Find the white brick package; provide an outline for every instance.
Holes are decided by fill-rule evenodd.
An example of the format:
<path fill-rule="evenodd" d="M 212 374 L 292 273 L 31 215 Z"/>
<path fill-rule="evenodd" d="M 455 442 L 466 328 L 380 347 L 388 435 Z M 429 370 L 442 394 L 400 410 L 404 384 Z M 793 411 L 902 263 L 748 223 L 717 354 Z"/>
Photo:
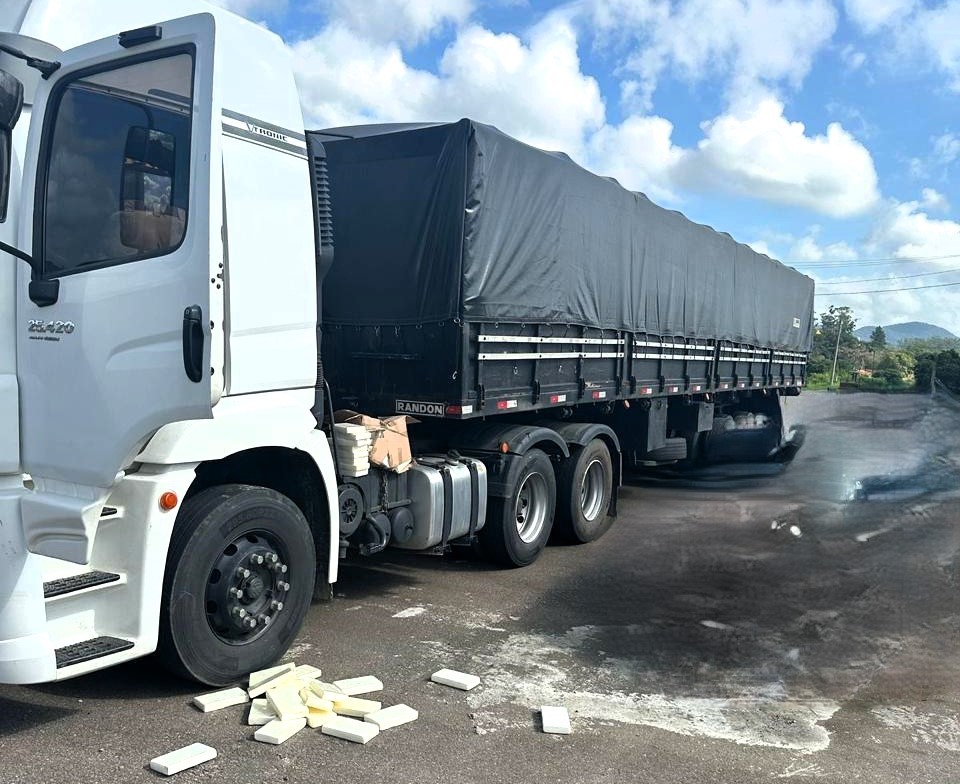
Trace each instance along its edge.
<path fill-rule="evenodd" d="M 381 731 L 396 727 L 414 721 L 418 718 L 418 711 L 404 704 L 398 704 L 364 715 L 364 721 L 375 724 Z"/>
<path fill-rule="evenodd" d="M 567 709 L 561 706 L 541 706 L 541 715 L 543 727 L 543 732 L 557 734 L 571 734 L 571 728 L 569 716 Z"/>
<path fill-rule="evenodd" d="M 217 757 L 217 751 L 213 748 L 201 743 L 195 743 L 155 758 L 150 761 L 150 768 L 166 776 L 170 776 L 213 759 Z"/>
<path fill-rule="evenodd" d="M 383 683 L 377 678 L 373 676 L 364 676 L 354 678 L 338 680 L 333 681 L 333 686 L 340 692 L 348 696 L 353 696 L 375 692 L 383 690 Z"/>
<path fill-rule="evenodd" d="M 322 733 L 358 743 L 365 744 L 379 733 L 379 729 L 375 724 L 342 717 L 337 717 L 325 723 L 321 729 Z"/>
<path fill-rule="evenodd" d="M 236 687 L 218 691 L 194 697 L 193 704 L 203 712 L 208 712 L 245 703 L 249 700 L 246 692 L 242 688 Z"/>
<path fill-rule="evenodd" d="M 307 723 L 307 718 L 298 718 L 285 721 L 276 719 L 261 727 L 257 730 L 254 736 L 255 740 L 270 744 L 279 745 L 283 743 L 305 727 Z"/>
<path fill-rule="evenodd" d="M 449 669 L 443 669 L 431 674 L 431 681 L 463 690 L 470 690 L 477 686 L 480 682 L 480 677 Z"/>

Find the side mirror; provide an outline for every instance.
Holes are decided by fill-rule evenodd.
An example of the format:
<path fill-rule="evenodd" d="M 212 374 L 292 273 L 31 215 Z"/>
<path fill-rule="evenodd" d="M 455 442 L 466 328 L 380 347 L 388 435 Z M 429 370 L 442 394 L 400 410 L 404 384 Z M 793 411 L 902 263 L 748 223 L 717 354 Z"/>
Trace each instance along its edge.
<path fill-rule="evenodd" d="M 23 105 L 23 84 L 17 78 L 5 71 L 0 70 L 0 222 L 5 220 L 8 206 L 10 185 L 12 146 L 12 131 L 20 116 Z"/>
<path fill-rule="evenodd" d="M 176 140 L 173 134 L 137 126 L 129 128 L 125 145 L 120 196 L 120 212 L 121 244 L 142 252 L 150 252 L 176 246 L 183 234 L 185 220 L 172 205 L 176 162 Z"/>

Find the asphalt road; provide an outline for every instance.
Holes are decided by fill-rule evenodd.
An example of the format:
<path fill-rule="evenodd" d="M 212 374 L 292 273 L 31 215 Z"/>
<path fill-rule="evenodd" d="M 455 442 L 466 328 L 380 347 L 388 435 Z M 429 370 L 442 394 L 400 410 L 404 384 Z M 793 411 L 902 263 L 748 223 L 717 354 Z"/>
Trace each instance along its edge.
<path fill-rule="evenodd" d="M 418 722 L 383 733 L 365 747 L 305 730 L 279 748 L 256 743 L 240 707 L 203 715 L 189 705 L 196 688 L 165 674 L 149 659 L 73 681 L 38 687 L 0 686 L 0 783 L 150 781 L 149 758 L 198 740 L 218 748 L 219 758 L 178 777 L 181 781 L 292 782 L 770 782 L 782 779 L 887 782 L 960 782 L 960 411 L 918 396 L 805 394 L 792 402 L 791 415 L 806 426 L 804 447 L 778 477 L 741 476 L 680 487 L 634 480 L 623 490 L 620 520 L 603 540 L 584 547 L 550 547 L 534 567 L 501 572 L 469 559 L 393 556 L 345 564 L 334 603 L 314 607 L 291 655 L 298 662 L 319 665 L 329 679 L 374 673 L 386 683 L 383 702 L 405 702 L 421 711 Z M 575 732 L 565 737 L 541 734 L 537 709 L 542 703 L 568 706 Z M 468 694 L 427 682 L 431 672 L 444 666 L 477 673 L 483 684 Z"/>

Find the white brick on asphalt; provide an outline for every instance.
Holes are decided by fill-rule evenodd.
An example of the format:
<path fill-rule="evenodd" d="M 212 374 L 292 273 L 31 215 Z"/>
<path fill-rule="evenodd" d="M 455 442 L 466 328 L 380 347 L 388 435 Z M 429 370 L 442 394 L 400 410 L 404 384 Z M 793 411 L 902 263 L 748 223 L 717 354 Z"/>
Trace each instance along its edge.
<path fill-rule="evenodd" d="M 338 696 L 350 696 L 341 693 L 333 684 L 320 681 L 310 681 L 307 685 L 317 696 L 324 697 L 329 699 Z"/>
<path fill-rule="evenodd" d="M 282 673 L 293 671 L 296 665 L 292 662 L 288 662 L 283 664 L 250 673 L 248 684 L 248 689 L 253 689 L 270 679 Z"/>
<path fill-rule="evenodd" d="M 249 700 L 246 692 L 242 688 L 236 687 L 196 696 L 193 700 L 193 704 L 203 712 L 208 712 L 245 703 Z"/>
<path fill-rule="evenodd" d="M 375 724 L 339 716 L 324 723 L 321 729 L 321 733 L 358 743 L 365 744 L 379 733 L 379 729 Z"/>
<path fill-rule="evenodd" d="M 345 716 L 362 717 L 369 713 L 380 710 L 382 706 L 381 702 L 353 697 L 336 695 L 331 698 L 336 713 Z"/>
<path fill-rule="evenodd" d="M 333 719 L 338 715 L 332 710 L 322 710 L 310 709 L 307 719 L 307 723 L 309 727 L 314 728 L 322 727 L 326 723 Z"/>
<path fill-rule="evenodd" d="M 321 675 L 321 669 L 309 664 L 304 664 L 296 667 L 294 671 L 296 677 L 301 680 L 313 680 L 319 678 Z"/>
<path fill-rule="evenodd" d="M 217 757 L 217 751 L 213 748 L 201 743 L 195 743 L 155 758 L 150 761 L 150 768 L 164 775 L 170 776 L 213 759 Z"/>
<path fill-rule="evenodd" d="M 418 711 L 404 704 L 398 704 L 364 715 L 364 721 L 376 724 L 381 731 L 396 727 L 414 721 L 418 718 Z"/>
<path fill-rule="evenodd" d="M 571 729 L 569 715 L 567 709 L 561 706 L 541 706 L 541 713 L 543 732 L 557 734 L 571 734 Z"/>
<path fill-rule="evenodd" d="M 360 677 L 337 680 L 333 681 L 333 686 L 340 692 L 348 696 L 352 696 L 370 693 L 383 690 L 383 683 L 377 678 L 373 676 L 364 676 Z"/>
<path fill-rule="evenodd" d="M 300 718 L 307 718 L 308 708 L 302 701 L 297 690 L 289 687 L 280 687 L 282 688 L 271 689 L 266 692 L 266 697 L 269 705 L 280 720 L 285 721 Z"/>
<path fill-rule="evenodd" d="M 269 705 L 267 698 L 259 698 L 253 700 L 249 711 L 247 724 L 251 726 L 263 726 L 278 717 Z"/>
<path fill-rule="evenodd" d="M 477 686 L 480 682 L 480 677 L 473 675 L 464 673 L 449 669 L 443 669 L 431 674 L 431 681 L 463 690 L 470 690 Z"/>
<path fill-rule="evenodd" d="M 266 743 L 278 745 L 283 743 L 305 727 L 307 723 L 307 718 L 298 718 L 285 721 L 276 719 L 261 727 L 255 732 L 254 736 L 255 740 Z"/>
<path fill-rule="evenodd" d="M 299 691 L 301 701 L 310 709 L 315 710 L 333 710 L 333 704 L 331 700 L 326 698 L 320 697 L 315 694 L 309 689 L 305 687 Z"/>
<path fill-rule="evenodd" d="M 255 686 L 248 689 L 248 694 L 251 699 L 262 696 L 270 689 L 276 688 L 287 685 L 299 683 L 293 668 L 279 672 L 260 682 Z"/>

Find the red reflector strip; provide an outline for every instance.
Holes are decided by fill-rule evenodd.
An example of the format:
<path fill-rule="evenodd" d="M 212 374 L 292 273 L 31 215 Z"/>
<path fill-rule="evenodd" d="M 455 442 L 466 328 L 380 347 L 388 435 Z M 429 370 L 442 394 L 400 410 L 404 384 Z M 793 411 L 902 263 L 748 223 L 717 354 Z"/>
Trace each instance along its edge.
<path fill-rule="evenodd" d="M 640 389 L 640 393 L 643 394 L 653 394 L 653 389 L 649 387 L 644 387 Z"/>
<path fill-rule="evenodd" d="M 567 394 L 560 394 L 558 395 L 551 395 L 550 400 L 551 404 L 563 403 L 567 401 Z"/>
<path fill-rule="evenodd" d="M 592 394 L 593 399 L 605 399 L 607 395 L 607 391 L 594 391 Z"/>
<path fill-rule="evenodd" d="M 696 385 L 692 388 L 694 392 L 699 392 L 702 390 L 702 386 L 700 385 Z"/>
<path fill-rule="evenodd" d="M 667 390 L 671 393 L 675 393 L 679 392 L 679 387 L 675 386 L 672 386 Z"/>
<path fill-rule="evenodd" d="M 723 389 L 729 389 L 729 386 L 731 386 L 727 383 L 721 383 L 720 388 Z"/>
<path fill-rule="evenodd" d="M 746 385 L 743 381 L 738 384 L 738 388 L 742 388 L 741 389 L 746 387 Z"/>
<path fill-rule="evenodd" d="M 518 400 L 502 400 L 497 402 L 497 409 L 500 410 L 512 409 L 518 406 Z"/>

